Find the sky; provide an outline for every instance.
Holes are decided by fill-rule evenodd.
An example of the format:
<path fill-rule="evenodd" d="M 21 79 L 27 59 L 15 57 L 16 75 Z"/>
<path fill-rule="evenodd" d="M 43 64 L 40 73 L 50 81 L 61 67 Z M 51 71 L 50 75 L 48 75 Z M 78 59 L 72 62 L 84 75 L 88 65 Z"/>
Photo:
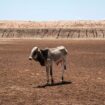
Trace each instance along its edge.
<path fill-rule="evenodd" d="M 34 21 L 50 21 L 67 20 L 105 20 L 105 0 L 0 0 L 0 20 L 17 20 Z"/>

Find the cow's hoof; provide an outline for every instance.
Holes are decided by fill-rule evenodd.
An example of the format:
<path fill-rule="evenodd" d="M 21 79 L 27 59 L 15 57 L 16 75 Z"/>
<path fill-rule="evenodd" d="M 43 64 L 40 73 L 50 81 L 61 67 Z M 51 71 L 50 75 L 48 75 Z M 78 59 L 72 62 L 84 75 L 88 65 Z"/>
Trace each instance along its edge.
<path fill-rule="evenodd" d="M 64 83 L 66 81 L 62 80 L 61 83 Z"/>
<path fill-rule="evenodd" d="M 51 83 L 46 83 L 46 86 L 49 86 L 50 84 Z"/>
<path fill-rule="evenodd" d="M 54 80 L 53 81 L 52 79 L 51 84 L 54 84 Z"/>

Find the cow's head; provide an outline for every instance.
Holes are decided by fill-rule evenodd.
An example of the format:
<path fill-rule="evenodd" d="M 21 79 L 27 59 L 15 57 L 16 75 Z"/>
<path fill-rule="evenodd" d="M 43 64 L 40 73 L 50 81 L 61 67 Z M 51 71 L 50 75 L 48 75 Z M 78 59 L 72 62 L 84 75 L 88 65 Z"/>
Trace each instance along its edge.
<path fill-rule="evenodd" d="M 48 50 L 44 49 L 46 50 L 42 50 L 37 47 L 34 47 L 31 51 L 31 53 L 29 57 L 29 60 L 33 60 L 32 59 L 38 62 L 43 66 L 45 66 L 45 61 L 47 58 Z"/>
<path fill-rule="evenodd" d="M 36 60 L 37 58 L 38 51 L 38 47 L 34 47 L 31 51 L 31 53 L 29 57 L 29 60 L 33 60 L 32 59 Z"/>

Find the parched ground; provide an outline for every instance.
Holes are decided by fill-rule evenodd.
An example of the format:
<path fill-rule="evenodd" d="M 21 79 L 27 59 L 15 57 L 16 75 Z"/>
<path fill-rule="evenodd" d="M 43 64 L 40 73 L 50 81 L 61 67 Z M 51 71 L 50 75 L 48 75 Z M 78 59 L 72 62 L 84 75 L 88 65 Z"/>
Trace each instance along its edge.
<path fill-rule="evenodd" d="M 35 40 L 29 39 L 31 40 L 25 39 L 10 39 L 12 40 L 6 39 L 0 39 L 0 105 L 105 105 L 105 40 Z M 40 85 L 44 85 L 46 82 L 46 75 L 45 68 L 40 66 L 39 64 L 33 61 L 28 61 L 28 57 L 33 46 L 37 46 L 43 48 L 47 46 L 48 47 L 55 47 L 61 45 L 63 45 L 67 47 L 69 53 L 67 61 L 68 61 L 68 70 L 65 71 L 65 81 L 69 82 L 67 83 L 69 84 L 60 84 L 61 76 L 60 78 L 61 74 L 60 66 L 55 66 L 54 73 L 55 85 L 53 86 L 41 87 L 37 87 Z"/>

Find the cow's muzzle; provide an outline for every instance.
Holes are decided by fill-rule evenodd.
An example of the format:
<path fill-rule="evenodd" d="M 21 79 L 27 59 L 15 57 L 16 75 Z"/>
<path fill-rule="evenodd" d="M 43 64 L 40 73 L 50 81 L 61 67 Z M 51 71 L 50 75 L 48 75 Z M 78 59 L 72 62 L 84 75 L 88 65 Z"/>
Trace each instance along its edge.
<path fill-rule="evenodd" d="M 29 57 L 29 60 L 32 60 L 32 57 Z"/>

